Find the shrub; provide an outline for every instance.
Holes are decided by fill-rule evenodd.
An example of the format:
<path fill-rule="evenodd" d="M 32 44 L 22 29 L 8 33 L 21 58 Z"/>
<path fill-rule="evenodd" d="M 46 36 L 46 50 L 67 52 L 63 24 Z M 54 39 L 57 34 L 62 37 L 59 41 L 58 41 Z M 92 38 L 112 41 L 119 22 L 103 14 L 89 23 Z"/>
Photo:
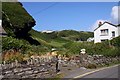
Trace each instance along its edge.
<path fill-rule="evenodd" d="M 113 46 L 120 47 L 120 36 L 111 40 L 111 43 Z"/>
<path fill-rule="evenodd" d="M 2 60 L 4 61 L 11 62 L 15 62 L 13 61 L 18 60 L 20 63 L 23 59 L 23 53 L 22 55 L 19 51 L 13 50 L 9 50 L 5 51 L 2 55 Z"/>
<path fill-rule="evenodd" d="M 98 67 L 94 64 L 89 64 L 85 66 L 85 67 L 89 69 L 94 69 Z"/>
<path fill-rule="evenodd" d="M 3 37 L 2 40 L 2 49 L 3 51 L 12 49 L 15 50 L 13 49 L 17 50 L 21 50 L 22 53 L 25 53 L 30 47 L 28 42 L 24 40 L 14 39 L 16 38 L 10 37 Z"/>

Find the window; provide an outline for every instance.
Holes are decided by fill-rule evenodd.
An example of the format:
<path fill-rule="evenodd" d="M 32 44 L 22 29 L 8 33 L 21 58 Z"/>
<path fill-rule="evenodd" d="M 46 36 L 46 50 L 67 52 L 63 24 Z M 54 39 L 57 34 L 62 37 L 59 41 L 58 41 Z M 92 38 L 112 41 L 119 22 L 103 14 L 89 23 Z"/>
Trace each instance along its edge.
<path fill-rule="evenodd" d="M 108 41 L 108 39 L 104 39 L 102 40 L 101 41 L 101 42 Z"/>
<path fill-rule="evenodd" d="M 112 37 L 115 37 L 115 31 L 112 31 Z"/>
<path fill-rule="evenodd" d="M 101 31 L 101 35 L 103 36 L 107 36 L 108 34 L 108 29 L 104 29 L 102 30 Z"/>

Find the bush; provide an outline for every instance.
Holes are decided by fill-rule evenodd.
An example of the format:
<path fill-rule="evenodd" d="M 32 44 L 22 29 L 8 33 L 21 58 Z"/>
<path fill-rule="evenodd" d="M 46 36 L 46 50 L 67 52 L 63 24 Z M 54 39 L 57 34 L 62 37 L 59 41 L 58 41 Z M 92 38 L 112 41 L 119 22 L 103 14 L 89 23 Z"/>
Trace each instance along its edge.
<path fill-rule="evenodd" d="M 79 54 L 81 49 L 84 49 L 82 48 L 86 49 L 86 53 L 90 55 L 98 54 L 99 55 L 103 55 L 107 57 L 111 57 L 120 56 L 120 51 L 119 53 L 120 47 L 115 47 L 119 44 L 116 44 L 116 46 L 109 46 L 108 42 L 98 43 L 95 44 L 91 42 L 81 42 L 83 43 L 79 42 L 70 42 L 64 45 L 65 50 L 66 49 L 65 53 L 68 55 L 70 55 Z"/>
<path fill-rule="evenodd" d="M 21 50 L 21 52 L 25 53 L 30 47 L 29 43 L 27 41 L 23 40 L 16 39 L 12 37 L 3 37 L 2 40 L 2 49 L 3 51 L 12 49 L 15 50 L 13 49 L 17 50 Z"/>
<path fill-rule="evenodd" d="M 118 47 L 120 47 L 120 36 L 111 40 L 111 45 Z"/>
<path fill-rule="evenodd" d="M 16 60 L 20 61 L 19 62 L 23 61 L 23 53 L 22 55 L 19 51 L 13 50 L 8 50 L 2 54 L 2 61 L 13 62 Z"/>
<path fill-rule="evenodd" d="M 31 45 L 30 48 L 30 52 L 33 52 L 35 54 L 44 54 L 51 51 L 50 50 L 48 47 L 43 46 L 39 46 Z"/>
<path fill-rule="evenodd" d="M 98 67 L 94 64 L 89 64 L 86 66 L 85 67 L 89 69 L 94 69 Z"/>

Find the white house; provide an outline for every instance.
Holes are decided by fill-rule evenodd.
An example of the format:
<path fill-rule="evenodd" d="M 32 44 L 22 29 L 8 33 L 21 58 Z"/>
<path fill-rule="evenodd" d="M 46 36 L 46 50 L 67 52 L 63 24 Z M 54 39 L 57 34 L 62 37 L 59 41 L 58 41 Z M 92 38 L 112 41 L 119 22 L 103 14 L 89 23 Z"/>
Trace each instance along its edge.
<path fill-rule="evenodd" d="M 0 38 L 2 36 L 3 37 L 7 36 L 7 34 L 5 30 L 3 29 L 2 24 L 2 20 L 0 20 Z"/>
<path fill-rule="evenodd" d="M 49 30 L 46 30 L 42 31 L 42 33 L 53 33 L 55 31 Z"/>
<path fill-rule="evenodd" d="M 87 42 L 91 42 L 94 41 L 94 38 L 90 37 L 87 39 Z"/>
<path fill-rule="evenodd" d="M 106 40 L 110 40 L 114 38 L 119 36 L 120 34 L 120 26 L 112 24 L 108 22 L 103 22 L 105 23 L 100 22 L 99 23 L 98 27 L 94 30 L 94 43 L 96 43 L 101 42 Z"/>

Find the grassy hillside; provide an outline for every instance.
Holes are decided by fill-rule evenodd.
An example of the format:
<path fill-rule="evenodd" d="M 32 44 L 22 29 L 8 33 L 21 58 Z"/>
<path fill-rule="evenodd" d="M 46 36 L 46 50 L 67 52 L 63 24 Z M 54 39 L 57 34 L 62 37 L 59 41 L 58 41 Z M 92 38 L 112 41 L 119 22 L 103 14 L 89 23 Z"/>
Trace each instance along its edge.
<path fill-rule="evenodd" d="M 17 2 L 10 2 L 12 3 L 8 2 L 3 2 L 2 5 L 2 18 L 3 22 L 2 22 L 4 30 L 5 29 L 9 36 L 22 37 L 26 35 L 27 35 L 28 31 L 30 31 L 33 26 L 35 25 L 35 21 L 32 17 L 32 16 L 28 14 L 26 10 L 23 8 L 21 3 Z"/>
<path fill-rule="evenodd" d="M 58 36 L 63 37 L 67 39 L 74 40 L 72 41 L 77 41 L 81 40 L 82 41 L 86 41 L 89 37 L 93 37 L 93 32 L 86 32 L 82 31 L 78 32 L 80 31 L 70 30 L 64 30 L 59 32 L 58 31 Z"/>
<path fill-rule="evenodd" d="M 32 37 L 41 43 L 41 44 L 46 46 L 47 44 L 47 46 L 56 47 L 63 47 L 61 46 L 67 43 L 71 41 L 69 40 L 67 40 L 58 36 L 58 32 L 54 32 L 50 34 L 39 32 L 32 29 L 29 33 L 30 33 Z"/>
<path fill-rule="evenodd" d="M 67 30 L 59 31 L 47 34 L 48 33 L 44 33 L 36 31 L 32 29 L 29 33 L 30 33 L 33 38 L 41 42 L 42 43 L 47 43 L 51 45 L 56 46 L 56 47 L 59 46 L 59 47 L 69 42 L 78 41 L 80 40 L 85 41 L 90 37 L 93 37 L 93 32 L 80 32 L 72 30 Z"/>

